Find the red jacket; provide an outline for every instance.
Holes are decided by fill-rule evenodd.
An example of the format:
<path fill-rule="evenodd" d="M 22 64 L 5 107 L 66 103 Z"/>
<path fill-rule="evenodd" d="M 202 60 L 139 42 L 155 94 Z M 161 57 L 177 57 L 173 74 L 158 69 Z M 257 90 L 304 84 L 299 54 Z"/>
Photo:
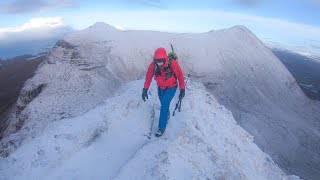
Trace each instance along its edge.
<path fill-rule="evenodd" d="M 177 78 L 179 82 L 179 86 L 180 90 L 185 89 L 184 76 L 180 67 L 177 61 L 176 60 L 172 60 L 170 65 L 172 70 L 174 74 L 170 78 L 166 79 L 165 76 L 164 68 L 168 66 L 169 62 L 168 57 L 164 48 L 159 48 L 155 51 L 154 58 L 154 59 L 158 59 L 165 58 L 165 64 L 161 67 L 160 68 L 161 72 L 161 76 L 154 76 L 155 67 L 155 63 L 153 61 L 149 66 L 146 75 L 146 79 L 144 84 L 144 88 L 149 88 L 153 76 L 156 81 L 158 86 L 162 89 L 165 90 L 165 89 L 177 86 Z"/>

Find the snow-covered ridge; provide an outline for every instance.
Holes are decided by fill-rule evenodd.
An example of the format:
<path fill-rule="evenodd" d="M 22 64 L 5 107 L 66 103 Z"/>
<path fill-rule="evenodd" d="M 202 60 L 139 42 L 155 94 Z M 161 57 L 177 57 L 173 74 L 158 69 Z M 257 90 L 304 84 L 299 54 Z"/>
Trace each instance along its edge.
<path fill-rule="evenodd" d="M 97 23 L 87 29 L 69 34 L 64 39 L 60 40 L 48 54 L 44 63 L 40 65 L 34 77 L 28 81 L 22 91 L 17 103 L 17 108 L 16 113 L 12 115 L 9 126 L 5 132 L 4 136 L 20 130 L 23 125 L 25 130 L 15 135 L 22 139 L 29 136 L 26 134 L 33 134 L 42 129 L 47 123 L 64 118 L 77 116 L 90 109 L 110 96 L 123 83 L 132 80 L 143 77 L 144 72 L 152 59 L 153 53 L 156 48 L 160 46 L 168 47 L 170 42 L 174 43 L 176 47 L 181 48 L 179 56 L 186 72 L 193 70 L 198 71 L 191 62 L 190 49 L 180 45 L 177 36 L 182 42 L 187 40 L 192 42 L 197 40 L 199 36 L 211 37 L 213 32 L 206 34 L 196 34 L 192 39 L 188 40 L 190 35 L 186 34 L 178 34 L 162 33 L 147 31 L 121 31 L 103 23 Z M 228 31 L 236 31 L 245 32 L 242 26 L 232 28 Z M 21 141 L 14 141 L 14 147 L 18 147 Z M 207 65 L 200 63 L 195 63 L 205 69 Z"/>
<path fill-rule="evenodd" d="M 9 157 L 0 161 L 0 173 L 2 178 L 7 179 L 110 179 L 252 179 L 299 179 L 294 176 L 286 176 L 272 160 L 269 156 L 262 152 L 253 142 L 253 138 L 236 123 L 230 111 L 221 106 L 213 96 L 206 91 L 204 86 L 199 83 L 189 82 L 187 92 L 188 96 L 183 101 L 182 111 L 170 119 L 167 130 L 163 137 L 159 138 L 154 137 L 159 113 L 159 108 L 156 88 L 154 84 L 149 91 L 149 98 L 147 102 L 143 102 L 136 92 L 142 89 L 143 80 L 129 82 L 112 98 L 84 114 L 75 118 L 69 118 L 54 122 L 35 138 L 31 139 L 23 145 Z M 152 121 L 152 111 L 155 111 L 154 121 L 151 139 L 147 139 Z M 174 109 L 174 102 L 170 107 Z M 173 101 L 177 101 L 177 95 Z"/>
<path fill-rule="evenodd" d="M 34 77 L 26 82 L 18 101 L 16 112 L 12 114 L 8 127 L 0 144 L 0 156 L 5 157 L 12 153 L 31 139 L 41 134 L 54 123 L 70 118 L 77 117 L 106 101 L 117 92 L 120 86 L 130 81 L 144 78 L 146 69 L 152 60 L 154 50 L 159 47 L 165 47 L 169 52 L 171 42 L 179 56 L 179 63 L 186 74 L 190 73 L 193 79 L 201 81 L 210 93 L 216 97 L 218 101 L 232 111 L 233 115 L 248 132 L 255 136 L 256 143 L 276 161 L 283 168 L 289 167 L 288 171 L 295 171 L 306 174 L 319 174 L 319 164 L 320 156 L 317 151 L 320 147 L 319 140 L 320 135 L 319 128 L 320 106 L 306 98 L 294 79 L 285 67 L 259 39 L 242 25 L 227 29 L 198 34 L 178 34 L 149 31 L 121 31 L 102 23 L 98 23 L 86 29 L 69 34 L 57 43 L 48 55 L 44 63 L 40 65 Z M 141 89 L 136 94 L 140 97 Z M 310 162 L 310 158 L 315 160 Z"/>

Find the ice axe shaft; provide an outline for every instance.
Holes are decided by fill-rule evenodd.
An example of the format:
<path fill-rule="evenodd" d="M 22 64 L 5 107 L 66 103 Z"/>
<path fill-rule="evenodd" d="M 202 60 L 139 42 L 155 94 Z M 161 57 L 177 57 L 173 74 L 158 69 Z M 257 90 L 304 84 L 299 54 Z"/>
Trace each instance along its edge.
<path fill-rule="evenodd" d="M 180 112 L 180 108 L 181 108 L 181 100 L 179 99 L 176 105 L 174 111 L 173 111 L 173 116 L 175 116 L 175 111 L 179 108 L 179 110 L 178 110 Z M 180 108 L 179 107 L 180 107 Z"/>
<path fill-rule="evenodd" d="M 175 116 L 175 112 L 178 108 L 178 112 L 181 112 L 181 109 L 182 99 L 179 99 L 177 103 L 176 104 L 173 114 L 173 116 Z M 189 74 L 188 74 L 186 79 L 185 88 L 187 87 L 188 80 L 191 75 Z"/>

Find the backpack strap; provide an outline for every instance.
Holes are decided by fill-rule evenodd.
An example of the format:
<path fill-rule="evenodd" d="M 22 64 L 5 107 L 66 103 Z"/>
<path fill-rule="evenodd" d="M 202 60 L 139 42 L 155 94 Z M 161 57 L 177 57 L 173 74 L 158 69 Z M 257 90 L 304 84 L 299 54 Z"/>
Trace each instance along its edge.
<path fill-rule="evenodd" d="M 161 75 L 161 71 L 159 65 L 158 67 L 157 63 L 154 62 L 154 75 L 156 76 L 160 76 Z"/>
<path fill-rule="evenodd" d="M 176 78 L 177 78 L 173 71 L 172 66 L 171 68 L 171 63 L 172 59 L 169 59 L 168 66 L 164 69 L 165 73 L 166 79 L 168 79 L 173 76 Z"/>

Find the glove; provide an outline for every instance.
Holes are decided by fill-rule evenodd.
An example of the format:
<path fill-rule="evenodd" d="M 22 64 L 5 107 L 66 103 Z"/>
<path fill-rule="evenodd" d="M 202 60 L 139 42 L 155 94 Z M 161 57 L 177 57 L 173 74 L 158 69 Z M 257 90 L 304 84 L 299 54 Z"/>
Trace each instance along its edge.
<path fill-rule="evenodd" d="M 144 100 L 145 102 L 147 98 L 148 100 L 148 94 L 147 93 L 148 89 L 147 88 L 143 88 L 142 95 L 143 102 Z"/>
<path fill-rule="evenodd" d="M 180 100 L 182 100 L 185 95 L 185 89 L 181 89 L 183 90 L 180 90 L 179 99 Z"/>
<path fill-rule="evenodd" d="M 168 55 L 169 60 L 175 59 L 176 61 L 178 59 L 177 54 L 174 52 L 170 52 Z"/>

